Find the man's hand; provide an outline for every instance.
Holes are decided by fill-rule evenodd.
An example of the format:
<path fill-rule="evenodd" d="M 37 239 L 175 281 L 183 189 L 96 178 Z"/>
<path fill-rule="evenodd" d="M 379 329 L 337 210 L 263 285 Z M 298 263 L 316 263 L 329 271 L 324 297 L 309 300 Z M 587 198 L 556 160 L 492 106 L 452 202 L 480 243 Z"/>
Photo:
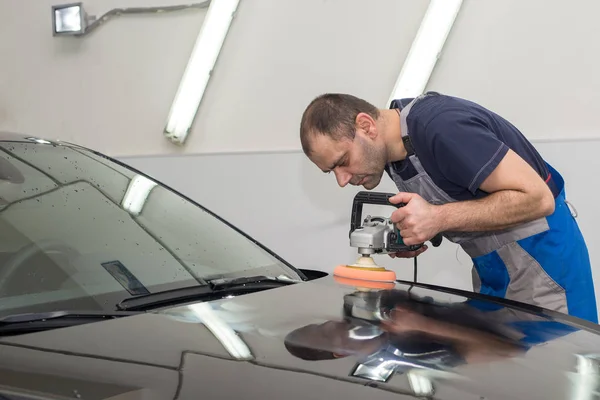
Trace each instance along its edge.
<path fill-rule="evenodd" d="M 393 204 L 405 203 L 406 205 L 397 209 L 391 216 L 391 220 L 399 230 L 405 244 L 410 245 L 420 244 L 431 239 L 442 230 L 442 223 L 437 206 L 430 204 L 419 195 L 414 193 L 406 193 L 402 192 L 388 199 Z"/>

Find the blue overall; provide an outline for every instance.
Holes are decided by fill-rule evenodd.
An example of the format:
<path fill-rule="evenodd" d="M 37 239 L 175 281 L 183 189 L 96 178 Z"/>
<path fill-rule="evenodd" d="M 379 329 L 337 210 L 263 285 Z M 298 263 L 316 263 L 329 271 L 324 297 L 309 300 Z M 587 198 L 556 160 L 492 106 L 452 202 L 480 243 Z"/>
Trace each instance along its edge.
<path fill-rule="evenodd" d="M 563 178 L 553 167 L 546 163 L 550 175 L 548 181 L 555 198 L 555 212 L 549 216 L 525 223 L 513 228 L 490 232 L 444 232 L 444 237 L 450 241 L 459 244 L 473 261 L 472 277 L 474 291 L 481 293 L 534 305 L 571 315 L 596 323 L 598 319 L 590 261 L 585 241 L 567 203 Z M 403 179 L 397 168 L 390 164 L 386 167 L 386 171 L 393 180 L 400 191 L 416 193 L 432 204 L 442 204 L 458 201 L 437 185 L 422 165 L 426 160 L 420 160 L 411 146 L 407 118 L 413 105 L 427 96 L 427 94 L 410 101 L 406 106 L 396 106 L 400 115 L 402 136 L 408 151 L 407 158 L 415 172 L 409 179 Z"/>

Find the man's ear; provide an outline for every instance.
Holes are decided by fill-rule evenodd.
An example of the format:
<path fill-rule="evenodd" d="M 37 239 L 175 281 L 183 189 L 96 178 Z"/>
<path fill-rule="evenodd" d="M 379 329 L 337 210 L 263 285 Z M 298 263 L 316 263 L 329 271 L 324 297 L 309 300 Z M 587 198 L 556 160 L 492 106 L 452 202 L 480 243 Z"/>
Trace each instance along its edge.
<path fill-rule="evenodd" d="M 376 125 L 375 121 L 369 114 L 365 113 L 360 113 L 356 116 L 355 123 L 358 131 L 363 132 L 368 138 L 374 139 L 377 135 Z"/>

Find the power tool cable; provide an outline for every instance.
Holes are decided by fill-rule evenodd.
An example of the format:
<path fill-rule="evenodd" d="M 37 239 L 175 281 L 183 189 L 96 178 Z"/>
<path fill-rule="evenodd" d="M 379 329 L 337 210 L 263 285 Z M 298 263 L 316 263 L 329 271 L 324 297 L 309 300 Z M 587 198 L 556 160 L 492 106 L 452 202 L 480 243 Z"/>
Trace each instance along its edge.
<path fill-rule="evenodd" d="M 417 283 L 417 256 L 415 256 L 414 259 L 414 280 L 413 278 L 414 283 Z"/>

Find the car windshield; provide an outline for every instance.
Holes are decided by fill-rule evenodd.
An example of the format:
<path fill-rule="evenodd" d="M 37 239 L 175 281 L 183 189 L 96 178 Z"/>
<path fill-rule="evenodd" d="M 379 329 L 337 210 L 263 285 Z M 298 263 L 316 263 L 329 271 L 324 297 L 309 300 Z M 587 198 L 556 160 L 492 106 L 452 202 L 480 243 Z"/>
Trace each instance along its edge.
<path fill-rule="evenodd" d="M 127 298 L 167 290 L 204 284 L 208 279 L 263 275 L 299 279 L 297 271 L 246 236 L 208 211 L 158 183 L 97 153 L 74 146 L 21 142 L 0 142 L 0 264 L 0 317 L 16 313 L 61 310 L 114 310 L 116 304 Z M 197 185 L 202 185 L 202 174 L 211 171 L 198 171 Z"/>

